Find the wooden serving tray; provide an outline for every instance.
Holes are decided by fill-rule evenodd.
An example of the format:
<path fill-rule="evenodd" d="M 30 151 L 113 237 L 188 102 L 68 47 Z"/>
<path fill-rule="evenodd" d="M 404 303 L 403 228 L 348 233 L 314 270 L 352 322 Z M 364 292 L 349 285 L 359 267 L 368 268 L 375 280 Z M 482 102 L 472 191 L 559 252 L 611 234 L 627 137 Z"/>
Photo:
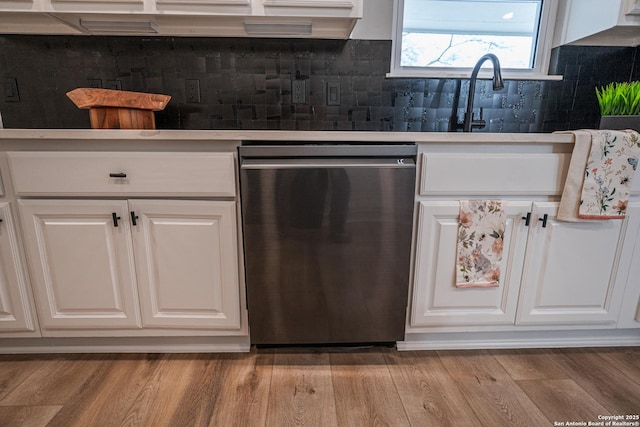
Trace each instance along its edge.
<path fill-rule="evenodd" d="M 135 92 L 94 88 L 77 88 L 66 94 L 79 109 L 89 109 L 91 128 L 96 129 L 155 129 L 155 117 L 154 112 L 163 110 L 171 98 L 167 95 Z"/>

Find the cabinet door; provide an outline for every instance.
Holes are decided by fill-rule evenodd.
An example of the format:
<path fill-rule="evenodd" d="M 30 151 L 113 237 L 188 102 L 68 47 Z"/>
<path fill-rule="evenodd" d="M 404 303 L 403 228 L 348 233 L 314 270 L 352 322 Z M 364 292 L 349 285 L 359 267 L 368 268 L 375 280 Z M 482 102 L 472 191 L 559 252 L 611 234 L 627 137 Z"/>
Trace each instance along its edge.
<path fill-rule="evenodd" d="M 85 12 L 102 13 L 106 12 L 113 13 L 124 13 L 131 14 L 140 13 L 145 10 L 144 0 L 120 0 L 116 1 L 108 0 L 42 0 L 42 6 L 46 11 L 63 12 Z M 98 15 L 98 20 L 100 20 Z"/>
<path fill-rule="evenodd" d="M 617 325 L 618 328 L 640 328 L 640 202 L 629 203 L 627 213 L 627 226 L 625 230 L 623 255 L 624 254 L 622 261 L 630 263 L 628 269 L 621 268 L 619 272 L 620 276 L 626 283 L 625 291 Z"/>
<path fill-rule="evenodd" d="M 626 0 L 627 4 L 625 12 L 628 15 L 640 15 L 640 0 Z"/>
<path fill-rule="evenodd" d="M 262 0 L 266 15 L 307 16 L 305 17 L 324 16 L 332 16 L 359 18 L 363 17 L 363 0 Z"/>
<path fill-rule="evenodd" d="M 614 327 L 618 315 L 624 286 L 617 274 L 621 252 L 622 232 L 625 222 L 618 220 L 581 222 L 577 223 L 557 221 L 555 217 L 557 212 L 558 203 L 534 203 L 533 223 L 529 234 L 517 323 L 522 325 L 535 324 L 546 324 L 586 326 L 600 324 Z M 547 216 L 546 228 L 541 222 Z"/>
<path fill-rule="evenodd" d="M 0 0 L 0 11 L 6 12 L 27 11 L 32 10 L 34 6 L 34 0 Z"/>
<path fill-rule="evenodd" d="M 125 201 L 91 200 L 20 200 L 19 205 L 24 228 L 25 242 L 33 284 L 33 289 L 43 334 L 47 336 L 47 330 L 134 328 L 140 327 L 135 284 L 135 273 L 129 223 L 127 219 L 127 205 Z M 113 214 L 120 218 L 115 226 Z"/>
<path fill-rule="evenodd" d="M 198 11 L 221 15 L 250 15 L 251 11 L 251 0 L 155 0 L 158 10 L 182 12 L 181 13 Z"/>
<path fill-rule="evenodd" d="M 459 203 L 455 201 L 422 201 L 419 206 L 419 219 L 417 240 L 415 254 L 416 258 L 414 280 L 413 299 L 410 323 L 411 327 L 430 326 L 497 325 L 513 324 L 515 317 L 519 282 L 526 239 L 527 229 L 522 218 L 531 208 L 531 202 L 508 202 L 500 286 L 495 288 L 455 288 L 455 281 Z"/>
<path fill-rule="evenodd" d="M 5 332 L 30 332 L 37 331 L 31 310 L 27 288 L 27 283 L 19 253 L 16 235 L 10 208 L 8 203 L 0 203 L 0 256 L 0 333 Z"/>
<path fill-rule="evenodd" d="M 132 229 L 144 327 L 173 328 L 238 329 L 240 325 L 239 283 L 235 201 L 180 201 L 132 200 L 129 205 L 131 212 L 137 217 L 136 224 Z"/>

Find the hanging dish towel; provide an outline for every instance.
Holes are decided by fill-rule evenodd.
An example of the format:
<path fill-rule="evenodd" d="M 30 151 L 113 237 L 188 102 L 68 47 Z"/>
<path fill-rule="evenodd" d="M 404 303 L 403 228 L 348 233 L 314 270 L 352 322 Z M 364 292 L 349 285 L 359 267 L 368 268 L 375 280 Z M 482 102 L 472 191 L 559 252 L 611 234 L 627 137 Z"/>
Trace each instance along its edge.
<path fill-rule="evenodd" d="M 600 219 L 623 219 L 626 214 L 627 203 L 630 193 L 630 185 L 640 157 L 640 134 L 631 130 L 620 131 L 608 130 L 582 130 L 573 132 L 575 139 L 575 144 L 565 185 L 560 203 L 558 216 L 559 220 L 576 222 L 581 220 Z"/>
<path fill-rule="evenodd" d="M 506 217 L 506 202 L 499 200 L 460 200 L 460 206 L 457 245 L 457 256 L 456 287 L 462 288 L 477 287 L 498 287 L 501 273 L 500 266 L 502 258 Z"/>

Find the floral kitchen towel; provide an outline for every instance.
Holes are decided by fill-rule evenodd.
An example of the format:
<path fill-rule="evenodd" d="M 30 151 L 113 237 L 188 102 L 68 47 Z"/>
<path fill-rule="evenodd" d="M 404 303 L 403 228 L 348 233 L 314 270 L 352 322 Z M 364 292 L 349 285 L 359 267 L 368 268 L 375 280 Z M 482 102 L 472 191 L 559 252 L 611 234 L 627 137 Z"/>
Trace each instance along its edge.
<path fill-rule="evenodd" d="M 636 132 L 631 130 L 619 131 L 605 131 L 591 131 L 591 147 L 584 174 L 584 179 L 579 210 L 579 218 L 586 219 L 623 219 L 626 214 L 627 204 L 630 193 L 630 185 L 640 157 L 640 135 Z"/>
<path fill-rule="evenodd" d="M 612 219 L 621 219 L 625 217 L 631 182 L 635 172 L 640 154 L 640 134 L 631 130 L 622 131 L 606 130 L 580 130 L 568 132 L 574 134 L 575 142 L 568 173 L 560 203 L 557 219 L 565 221 L 576 221 Z"/>
<path fill-rule="evenodd" d="M 577 131 L 557 132 L 573 134 L 574 138 L 574 145 L 569 167 L 558 209 L 557 219 L 563 221 L 575 222 L 584 221 L 579 218 L 579 210 L 586 165 L 589 157 L 591 146 L 591 133 L 586 130 L 575 130 Z"/>
<path fill-rule="evenodd" d="M 460 207 L 457 246 L 457 258 L 456 287 L 462 288 L 477 287 L 498 287 L 500 279 L 500 266 L 502 258 L 506 217 L 506 202 L 499 200 L 460 200 Z"/>

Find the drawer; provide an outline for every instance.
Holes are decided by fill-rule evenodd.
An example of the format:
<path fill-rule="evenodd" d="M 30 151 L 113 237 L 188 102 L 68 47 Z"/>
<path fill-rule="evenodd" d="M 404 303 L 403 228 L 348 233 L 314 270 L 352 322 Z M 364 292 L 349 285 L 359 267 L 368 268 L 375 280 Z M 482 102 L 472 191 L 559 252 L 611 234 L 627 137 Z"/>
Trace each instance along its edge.
<path fill-rule="evenodd" d="M 422 153 L 420 188 L 420 195 L 560 195 L 563 189 L 571 154 L 565 153 L 535 154 L 531 153 L 515 154 L 479 153 L 468 154 L 447 153 Z"/>
<path fill-rule="evenodd" d="M 112 196 L 142 196 L 146 195 L 161 196 L 236 196 L 235 175 L 234 153 L 201 153 L 111 152 L 8 152 L 8 159 L 15 192 L 20 196 L 93 196 L 97 195 Z"/>

